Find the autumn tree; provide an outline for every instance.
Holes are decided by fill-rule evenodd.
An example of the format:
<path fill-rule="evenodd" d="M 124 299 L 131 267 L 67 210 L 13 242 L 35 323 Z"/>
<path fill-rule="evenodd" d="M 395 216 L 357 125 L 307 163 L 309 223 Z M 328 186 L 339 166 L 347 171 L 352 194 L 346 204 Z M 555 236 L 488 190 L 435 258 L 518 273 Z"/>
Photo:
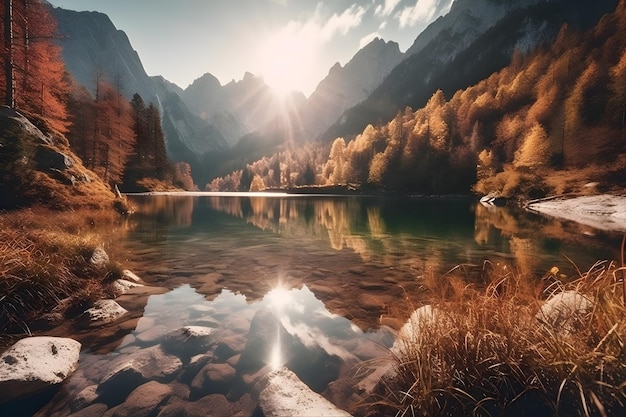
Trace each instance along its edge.
<path fill-rule="evenodd" d="M 346 167 L 346 157 L 344 154 L 346 150 L 345 140 L 342 138 L 337 138 L 332 144 L 328 160 L 324 168 L 324 175 L 327 179 L 329 184 L 346 184 L 346 179 L 345 175 Z"/>
<path fill-rule="evenodd" d="M 193 180 L 192 174 L 191 167 L 187 162 L 179 161 L 173 165 L 174 169 L 174 185 L 179 187 L 187 191 L 197 191 L 198 187 L 196 185 Z"/>
<path fill-rule="evenodd" d="M 543 167 L 547 165 L 550 159 L 550 145 L 548 136 L 543 127 L 538 123 L 534 123 L 533 125 L 524 137 L 522 145 L 515 153 L 514 165 L 517 167 L 524 167 L 534 169 Z"/>
<path fill-rule="evenodd" d="M 50 12 L 49 5 L 41 0 L 4 0 L 0 5 L 0 10 L 4 18 L 1 23 L 4 37 L 2 56 L 5 64 L 4 75 L 0 87 L 5 98 L 5 104 L 46 119 L 51 127 L 62 133 L 67 132 L 69 125 L 66 104 L 69 85 L 59 47 L 55 41 L 56 24 Z"/>

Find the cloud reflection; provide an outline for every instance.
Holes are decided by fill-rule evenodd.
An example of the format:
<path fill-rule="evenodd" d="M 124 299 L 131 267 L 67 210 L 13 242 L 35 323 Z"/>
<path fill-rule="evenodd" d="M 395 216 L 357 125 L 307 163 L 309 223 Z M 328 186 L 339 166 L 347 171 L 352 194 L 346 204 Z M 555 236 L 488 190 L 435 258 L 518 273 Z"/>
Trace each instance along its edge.
<path fill-rule="evenodd" d="M 264 297 L 262 303 L 272 310 L 287 333 L 299 339 L 301 343 L 310 349 L 319 347 L 329 355 L 339 357 L 345 361 L 358 359 L 341 345 L 341 340 L 351 338 L 358 334 L 352 326 L 350 321 L 327 310 L 322 302 L 315 297 L 308 287 L 304 286 L 300 289 L 295 288 L 288 290 L 282 286 L 278 286 L 267 293 Z M 277 340 L 271 350 L 270 356 L 267 360 L 269 365 L 274 369 L 280 368 L 287 361 L 284 357 L 285 353 L 281 351 L 280 332 L 277 332 Z"/>

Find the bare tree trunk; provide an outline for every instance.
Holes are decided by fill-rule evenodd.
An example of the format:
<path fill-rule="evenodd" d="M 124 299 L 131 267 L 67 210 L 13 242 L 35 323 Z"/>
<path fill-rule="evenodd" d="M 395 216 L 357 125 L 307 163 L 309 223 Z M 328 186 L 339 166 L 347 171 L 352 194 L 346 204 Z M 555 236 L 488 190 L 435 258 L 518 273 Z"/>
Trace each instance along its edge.
<path fill-rule="evenodd" d="M 4 31 L 5 45 L 7 52 L 7 58 L 5 64 L 6 93 L 5 100 L 5 104 L 10 107 L 14 107 L 15 104 L 14 93 L 15 82 L 14 77 L 13 48 L 13 0 L 4 0 L 5 15 L 4 18 Z"/>

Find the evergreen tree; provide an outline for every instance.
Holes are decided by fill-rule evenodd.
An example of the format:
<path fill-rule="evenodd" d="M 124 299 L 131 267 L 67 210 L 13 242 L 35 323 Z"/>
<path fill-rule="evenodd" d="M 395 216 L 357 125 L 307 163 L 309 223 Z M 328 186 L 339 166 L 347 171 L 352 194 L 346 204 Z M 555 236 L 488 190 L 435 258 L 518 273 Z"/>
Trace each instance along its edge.
<path fill-rule="evenodd" d="M 128 190 L 139 191 L 145 189 L 139 183 L 145 179 L 152 179 L 166 182 L 171 184 L 174 180 L 175 172 L 174 168 L 167 158 L 164 135 L 161 125 L 161 119 L 158 109 L 151 103 L 146 107 L 144 100 L 139 94 L 135 94 L 130 103 L 135 142 L 133 150 L 128 161 L 123 183 L 123 187 Z M 190 167 L 181 165 L 177 171 L 183 176 L 190 174 Z"/>

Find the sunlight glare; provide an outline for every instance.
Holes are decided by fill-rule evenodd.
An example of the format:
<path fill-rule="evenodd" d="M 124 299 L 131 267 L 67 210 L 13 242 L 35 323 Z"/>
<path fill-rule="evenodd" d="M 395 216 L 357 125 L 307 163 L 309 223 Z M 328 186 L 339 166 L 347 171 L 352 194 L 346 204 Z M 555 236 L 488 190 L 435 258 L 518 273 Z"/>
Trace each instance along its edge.
<path fill-rule="evenodd" d="M 286 306 L 293 302 L 291 291 L 279 286 L 279 287 L 274 288 L 267 293 L 264 298 L 267 300 L 270 306 L 278 311 L 282 311 Z"/>
<path fill-rule="evenodd" d="M 273 346 L 269 360 L 269 365 L 272 370 L 277 370 L 283 365 L 283 360 L 281 350 L 280 337 L 280 333 L 278 330 L 277 335 L 277 339 L 275 345 Z"/>
<path fill-rule="evenodd" d="M 311 72 L 317 41 L 303 31 L 289 25 L 282 30 L 267 37 L 257 49 L 256 61 L 259 68 L 260 74 L 268 85 L 280 96 L 284 98 L 293 91 L 304 91 L 310 88 L 311 80 L 314 76 Z"/>

